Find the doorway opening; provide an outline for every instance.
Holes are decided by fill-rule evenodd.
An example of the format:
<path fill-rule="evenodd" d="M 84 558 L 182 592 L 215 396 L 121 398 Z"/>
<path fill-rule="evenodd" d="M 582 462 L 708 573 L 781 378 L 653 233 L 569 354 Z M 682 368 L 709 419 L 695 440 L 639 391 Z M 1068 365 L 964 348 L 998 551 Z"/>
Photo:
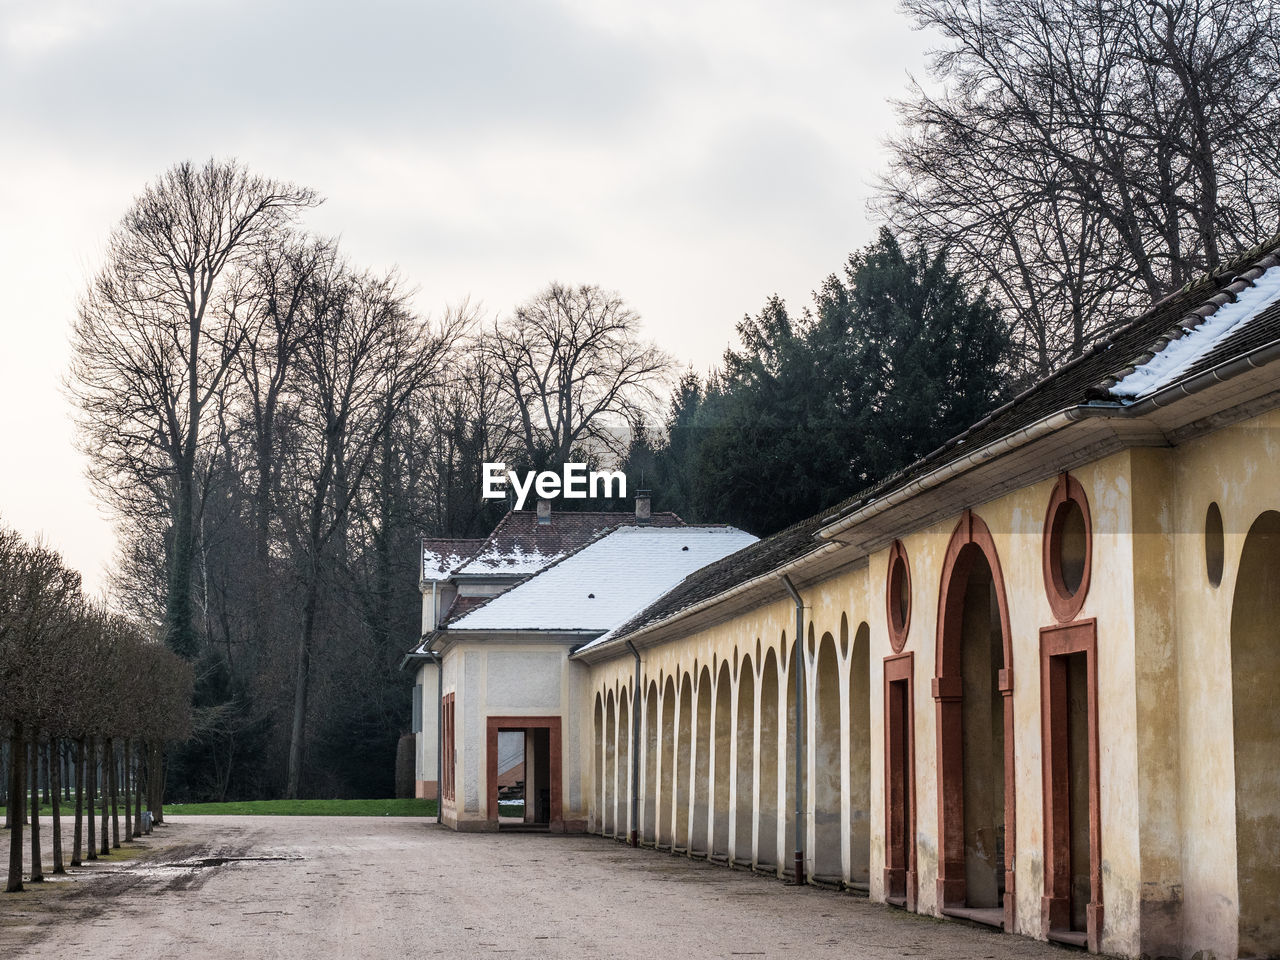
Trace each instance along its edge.
<path fill-rule="evenodd" d="M 502 830 L 541 830 L 564 831 L 561 797 L 561 737 L 559 717 L 488 717 L 487 722 L 488 819 L 493 827 Z M 510 783 L 504 785 L 500 769 L 505 763 Z M 510 775 L 513 770 L 522 772 L 523 778 L 518 780 Z"/>
<path fill-rule="evenodd" d="M 1280 513 L 1269 510 L 1258 517 L 1247 534 L 1240 561 L 1231 613 L 1231 663 L 1237 873 L 1239 913 L 1238 924 L 1238 956 L 1243 957 L 1276 957 L 1280 952 L 1280 864 L 1275 852 L 1280 841 L 1280 766 L 1276 762 L 1276 745 L 1280 740 L 1280 706 L 1274 693 L 1280 680 L 1280 643 L 1276 642 L 1280 615 Z"/>
<path fill-rule="evenodd" d="M 998 558 L 990 532 L 983 521 L 967 510 L 954 534 L 944 562 L 937 656 L 938 672 L 932 689 L 937 708 L 940 841 L 938 899 L 941 912 L 1008 930 L 1013 929 L 1014 898 L 1013 848 L 1014 796 L 1011 645 L 1005 594 Z"/>

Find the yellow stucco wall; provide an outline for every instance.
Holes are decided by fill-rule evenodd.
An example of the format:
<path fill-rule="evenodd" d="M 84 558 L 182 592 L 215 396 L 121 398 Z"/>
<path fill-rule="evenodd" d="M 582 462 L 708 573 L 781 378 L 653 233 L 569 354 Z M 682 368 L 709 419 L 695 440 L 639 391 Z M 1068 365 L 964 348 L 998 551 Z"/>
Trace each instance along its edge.
<path fill-rule="evenodd" d="M 1182 931 L 1184 956 L 1204 949 L 1221 958 L 1236 954 L 1237 893 L 1231 676 L 1231 610 L 1242 551 L 1249 528 L 1263 511 L 1280 509 L 1280 413 L 1273 412 L 1180 446 L 1175 467 L 1177 494 L 1171 521 L 1175 533 L 1174 564 L 1178 584 L 1173 599 L 1178 628 L 1176 637 L 1180 702 L 1178 735 L 1182 762 L 1178 783 L 1182 853 Z M 1224 530 L 1224 564 L 1220 585 L 1214 588 L 1207 576 L 1204 543 L 1205 516 L 1211 501 L 1220 505 Z"/>
<path fill-rule="evenodd" d="M 527 643 L 478 639 L 453 643 L 443 656 L 443 695 L 455 695 L 455 797 L 442 803 L 442 820 L 453 827 L 477 829 L 488 822 L 487 719 L 492 716 L 560 717 L 561 721 L 562 781 L 561 819 L 568 822 L 585 822 L 589 769 L 583 767 L 582 731 L 591 729 L 579 720 L 586 697 L 586 668 L 567 659 L 571 644 Z"/>
<path fill-rule="evenodd" d="M 1096 619 L 1102 880 L 1105 914 L 1101 949 L 1120 955 L 1235 955 L 1236 875 L 1229 619 L 1237 564 L 1248 527 L 1263 510 L 1280 508 L 1280 413 L 1271 413 L 1173 448 L 1125 450 L 1071 472 L 1086 492 L 1092 516 L 1092 566 L 1089 592 L 1077 619 Z M 1043 529 L 1053 478 L 972 506 L 991 531 L 1002 568 L 1012 639 L 1016 829 L 1016 932 L 1040 937 L 1044 834 L 1041 740 L 1040 628 L 1057 623 L 1046 595 L 1042 569 Z M 914 717 L 919 911 L 937 914 L 938 806 L 936 705 L 932 696 L 941 572 L 958 514 L 902 537 L 911 568 L 912 614 L 905 650 L 915 655 Z M 838 639 L 844 617 L 850 641 L 861 622 L 870 626 L 870 895 L 883 900 L 884 798 L 883 660 L 891 654 L 884 598 L 889 551 L 885 547 L 859 565 L 802 590 L 816 640 L 828 632 Z M 755 607 L 725 622 L 644 651 L 644 681 L 688 674 L 696 681 L 704 665 L 752 657 L 757 709 L 760 702 L 758 650 L 776 649 L 794 630 L 794 607 L 785 599 Z M 634 665 L 629 654 L 591 667 L 578 721 L 593 732 L 595 696 L 631 688 Z M 1210 500 L 1219 503 L 1225 523 L 1225 568 L 1220 587 L 1210 586 L 1204 570 L 1204 514 Z M 581 767 L 593 824 L 598 824 L 594 732 L 584 733 Z M 809 797 L 806 851 L 813 869 L 814 801 Z M 845 878 L 849 878 L 849 810 L 842 811 Z M 791 854 L 788 836 L 766 860 L 786 865 Z M 815 758 L 815 726 L 810 710 L 806 736 L 810 770 Z M 849 750 L 841 749 L 841 781 L 847 797 L 850 781 Z M 849 723 L 848 683 L 841 679 L 841 723 Z M 789 676 L 783 659 L 779 676 L 783 709 Z M 807 698 L 812 702 L 815 678 L 809 650 Z M 842 679 L 848 672 L 852 643 L 841 652 Z M 785 783 L 778 783 L 779 810 L 785 810 Z"/>

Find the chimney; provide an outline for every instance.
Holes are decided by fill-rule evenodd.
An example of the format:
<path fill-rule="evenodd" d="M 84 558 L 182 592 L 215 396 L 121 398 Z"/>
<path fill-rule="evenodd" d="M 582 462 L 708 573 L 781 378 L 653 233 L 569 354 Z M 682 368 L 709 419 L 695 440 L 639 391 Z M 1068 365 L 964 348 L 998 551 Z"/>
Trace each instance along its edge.
<path fill-rule="evenodd" d="M 651 503 L 650 490 L 642 489 L 637 491 L 635 506 L 635 516 L 638 524 L 648 524 L 651 520 Z"/>
<path fill-rule="evenodd" d="M 539 499 L 537 502 L 537 521 L 538 525 L 549 525 L 551 522 L 551 502 L 546 499 Z"/>

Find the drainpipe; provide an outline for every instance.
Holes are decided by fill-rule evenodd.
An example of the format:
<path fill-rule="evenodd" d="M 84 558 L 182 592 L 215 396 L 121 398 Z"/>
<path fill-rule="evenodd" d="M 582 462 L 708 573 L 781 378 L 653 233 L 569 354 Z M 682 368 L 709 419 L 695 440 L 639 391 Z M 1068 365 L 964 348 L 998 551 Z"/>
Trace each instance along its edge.
<path fill-rule="evenodd" d="M 443 793 L 442 789 L 443 755 L 443 677 L 442 654 L 433 651 L 435 663 L 437 667 L 437 820 L 437 824 L 442 824 Z"/>
<path fill-rule="evenodd" d="M 640 718 L 641 692 L 641 657 L 629 638 L 626 642 L 635 659 L 635 678 L 633 688 L 632 727 L 632 742 L 630 752 L 631 768 L 630 813 L 631 830 L 628 836 L 631 847 L 638 847 L 638 797 Z"/>
<path fill-rule="evenodd" d="M 442 824 L 443 790 L 443 677 L 442 654 L 436 651 L 430 651 L 437 668 L 437 818 L 437 824 Z M 432 632 L 439 627 L 438 593 L 438 582 L 433 580 L 432 585 Z"/>
<path fill-rule="evenodd" d="M 794 760 L 795 772 L 794 865 L 796 885 L 802 885 L 806 883 L 804 850 L 805 828 L 803 813 L 805 808 L 804 783 L 805 730 L 803 721 L 804 713 L 804 662 L 803 655 L 804 633 L 804 608 L 802 599 L 788 575 L 782 574 L 780 579 L 793 600 L 796 612 L 795 641 L 794 645 L 796 657 L 795 666 L 795 756 Z"/>

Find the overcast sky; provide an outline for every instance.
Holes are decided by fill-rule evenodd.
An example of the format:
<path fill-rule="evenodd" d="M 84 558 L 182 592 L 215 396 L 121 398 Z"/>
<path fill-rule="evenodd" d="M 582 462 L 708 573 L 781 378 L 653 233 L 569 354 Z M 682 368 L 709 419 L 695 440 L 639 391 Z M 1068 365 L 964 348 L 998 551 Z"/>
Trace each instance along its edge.
<path fill-rule="evenodd" d="M 312 186 L 328 199 L 305 220 L 315 231 L 341 236 L 345 252 L 360 265 L 401 268 L 426 313 L 468 297 L 491 313 L 508 309 L 552 280 L 616 288 L 642 315 L 649 336 L 701 371 L 716 363 L 738 319 L 776 292 L 798 303 L 877 229 L 865 206 L 895 120 L 889 99 L 905 92 L 908 74 L 922 74 L 927 38 L 913 31 L 892 2 L 697 2 L 596 0 L 367 0 L 357 3 L 322 0 L 0 0 L 0 521 L 46 539 L 98 590 L 116 542 L 88 489 L 61 383 L 68 363 L 68 326 L 110 231 L 141 186 L 177 160 L 235 156 L 263 174 Z"/>

